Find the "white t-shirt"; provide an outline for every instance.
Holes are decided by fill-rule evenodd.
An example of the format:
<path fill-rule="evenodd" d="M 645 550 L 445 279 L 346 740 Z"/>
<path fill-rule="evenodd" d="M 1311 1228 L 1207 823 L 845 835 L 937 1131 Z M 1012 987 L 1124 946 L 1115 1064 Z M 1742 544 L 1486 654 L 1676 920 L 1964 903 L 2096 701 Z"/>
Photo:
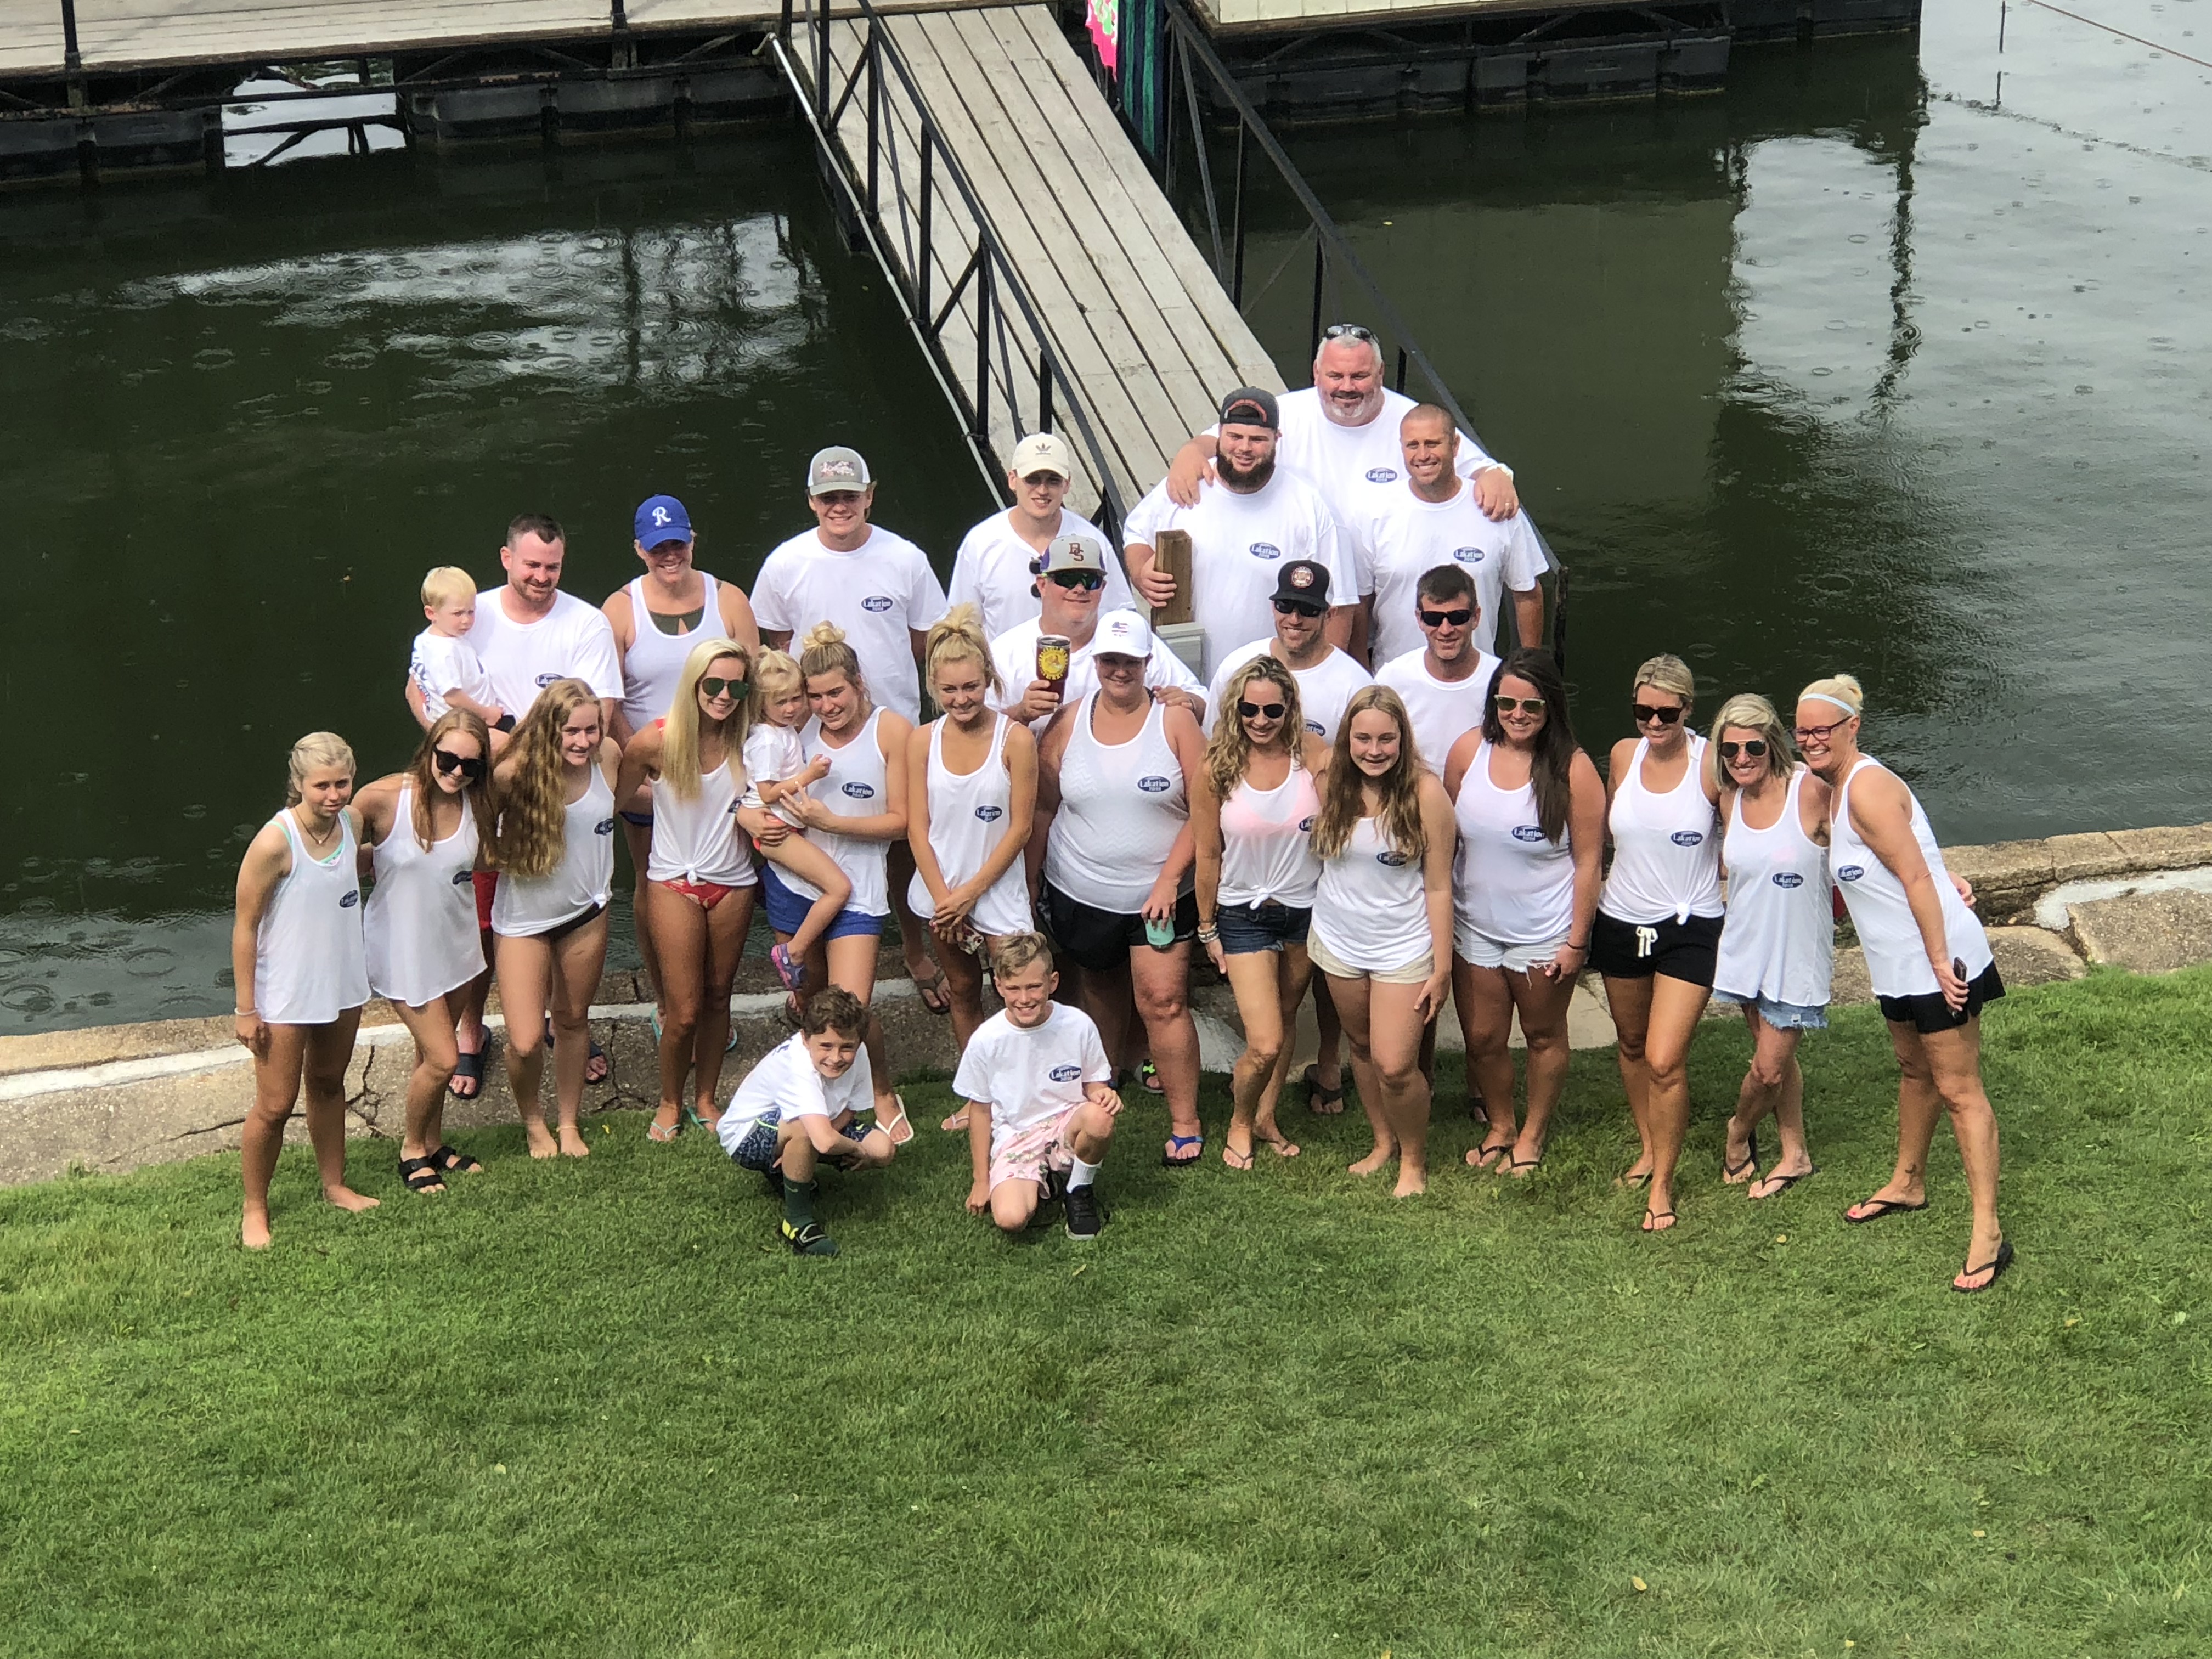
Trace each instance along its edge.
<path fill-rule="evenodd" d="M 500 702 L 480 658 L 465 636 L 447 636 L 427 629 L 414 640 L 409 671 L 422 694 L 427 717 L 434 721 L 448 710 L 444 693 L 454 690 L 487 706 Z"/>
<path fill-rule="evenodd" d="M 1360 499 L 1369 487 L 1399 483 L 1404 475 L 1401 428 L 1403 416 L 1415 405 L 1415 400 L 1385 388 L 1381 412 L 1364 426 L 1346 428 L 1329 420 L 1318 388 L 1308 387 L 1279 395 L 1278 462 L 1318 489 L 1340 523 L 1351 523 L 1367 511 Z M 1455 465 L 1462 478 L 1496 463 L 1468 434 L 1462 432 Z M 1218 436 L 1218 426 L 1208 429 Z"/>
<path fill-rule="evenodd" d="M 1441 777 L 1453 744 L 1467 731 L 1481 724 L 1492 677 L 1501 659 L 1487 653 L 1481 653 L 1474 672 L 1465 680 L 1444 683 L 1433 678 L 1425 665 L 1425 647 L 1408 653 L 1387 662 L 1375 675 L 1375 681 L 1396 691 L 1407 708 L 1425 769 Z"/>
<path fill-rule="evenodd" d="M 1032 574 L 1031 562 L 1039 555 L 1012 527 L 1010 512 L 1000 512 L 973 527 L 960 544 L 947 592 L 948 604 L 975 603 L 981 611 L 984 638 L 992 640 L 1022 621 L 1036 619 L 1041 614 L 1042 600 L 1031 590 L 1041 579 Z M 1135 602 L 1117 552 L 1103 532 L 1087 520 L 1063 507 L 1056 536 L 1081 535 L 1095 542 L 1108 556 L 1101 611 L 1135 607 Z"/>
<path fill-rule="evenodd" d="M 945 592 L 921 550 L 909 540 L 878 527 L 872 527 L 869 539 L 853 552 L 839 552 L 823 546 L 817 532 L 807 531 L 781 544 L 763 563 L 751 595 L 757 621 L 763 632 L 790 630 L 793 653 L 808 630 L 824 620 L 837 624 L 857 654 L 873 701 L 915 721 L 920 718 L 921 687 L 909 630 L 927 630 L 947 609 Z"/>
<path fill-rule="evenodd" d="M 970 1037 L 956 1074 L 954 1091 L 962 1099 L 989 1104 L 994 1150 L 1012 1134 L 1061 1115 L 1084 1101 L 1085 1083 L 1108 1083 L 1113 1075 L 1098 1030 L 1090 1017 L 1079 1009 L 1054 1001 L 1044 1022 L 1031 1030 L 1016 1026 L 1003 1009 L 980 1025 Z"/>
<path fill-rule="evenodd" d="M 1332 646 L 1326 659 L 1312 668 L 1291 671 L 1299 689 L 1299 699 L 1306 731 L 1333 744 L 1349 700 L 1370 681 L 1369 672 L 1347 653 Z M 1210 738 L 1225 705 L 1227 683 L 1242 665 L 1268 651 L 1273 641 L 1260 641 L 1241 648 L 1222 662 L 1207 690 L 1206 732 Z"/>
<path fill-rule="evenodd" d="M 747 1134 L 771 1109 L 780 1112 L 780 1121 L 811 1115 L 836 1117 L 848 1111 L 860 1113 L 872 1109 L 873 1099 L 872 1071 L 865 1045 L 858 1051 L 852 1066 L 837 1080 L 828 1082 L 816 1071 L 806 1051 L 804 1035 L 795 1033 L 770 1051 L 749 1072 L 716 1123 L 717 1135 L 726 1152 L 732 1155 Z"/>
<path fill-rule="evenodd" d="M 1160 531 L 1185 530 L 1192 538 L 1193 620 L 1205 631 L 1209 660 L 1218 660 L 1241 646 L 1274 636 L 1273 595 L 1285 563 L 1302 559 L 1317 562 L 1331 572 L 1327 601 L 1332 607 L 1355 605 L 1358 598 L 1354 562 L 1342 545 L 1337 523 L 1318 492 L 1280 467 L 1259 492 L 1243 495 L 1215 482 L 1202 483 L 1198 506 L 1185 510 L 1170 501 L 1163 481 L 1130 514 L 1124 534 L 1124 546 L 1152 545 Z"/>
<path fill-rule="evenodd" d="M 480 595 L 468 641 L 479 657 L 498 706 L 520 720 L 544 687 L 564 677 L 585 680 L 597 698 L 619 701 L 625 693 L 621 662 L 610 623 L 599 609 L 566 592 L 557 592 L 547 616 L 535 623 L 518 623 L 508 616 L 504 603 L 510 590 L 504 586 Z"/>
<path fill-rule="evenodd" d="M 1036 678 L 1036 647 L 1042 629 L 1040 618 L 1021 623 L 993 641 L 993 657 L 1003 688 L 992 700 L 992 706 L 1004 713 L 1018 705 Z M 1146 666 L 1146 684 L 1155 690 L 1178 689 L 1203 697 L 1206 688 L 1171 649 L 1156 641 Z M 1069 672 L 1063 688 L 1060 707 L 1072 707 L 1098 687 L 1092 641 L 1072 649 Z M 1030 722 L 1032 732 L 1041 737 L 1051 721 L 1049 714 Z"/>
<path fill-rule="evenodd" d="M 750 726 L 742 749 L 747 782 L 742 805 L 758 811 L 763 805 L 758 787 L 760 781 L 787 781 L 803 770 L 807 763 L 799 732 L 763 720 Z M 789 806 L 780 802 L 775 811 L 794 827 L 804 827 Z"/>
<path fill-rule="evenodd" d="M 1474 629 L 1474 643 L 1486 652 L 1493 650 L 1505 593 L 1534 589 L 1546 566 L 1525 511 L 1501 523 L 1489 520 L 1476 504 L 1474 488 L 1463 483 L 1454 500 L 1442 504 L 1423 501 L 1403 483 L 1368 491 L 1364 517 L 1347 525 L 1362 590 L 1373 593 L 1372 657 L 1385 663 L 1426 644 L 1415 617 L 1419 578 L 1437 565 L 1457 563 L 1473 580 L 1480 612 Z"/>

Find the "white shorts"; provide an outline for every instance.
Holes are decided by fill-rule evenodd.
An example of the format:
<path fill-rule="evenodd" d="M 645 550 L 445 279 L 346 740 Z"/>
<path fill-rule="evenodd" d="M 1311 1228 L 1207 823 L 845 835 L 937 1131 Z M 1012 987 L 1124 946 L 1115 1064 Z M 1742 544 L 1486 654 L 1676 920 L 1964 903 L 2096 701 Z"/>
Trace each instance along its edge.
<path fill-rule="evenodd" d="M 1548 942 L 1532 945 L 1512 944 L 1494 940 L 1469 928 L 1455 929 L 1454 948 L 1456 957 L 1477 967 L 1526 973 L 1537 964 L 1553 959 L 1566 941 L 1565 934 Z"/>
<path fill-rule="evenodd" d="M 1328 949 L 1317 933 L 1310 933 L 1308 941 L 1309 958 L 1316 969 L 1329 976 L 1349 980 L 1362 978 L 1385 984 L 1423 984 L 1428 980 L 1433 970 L 1432 953 L 1425 951 L 1414 961 L 1389 970 L 1367 970 L 1348 965 Z"/>

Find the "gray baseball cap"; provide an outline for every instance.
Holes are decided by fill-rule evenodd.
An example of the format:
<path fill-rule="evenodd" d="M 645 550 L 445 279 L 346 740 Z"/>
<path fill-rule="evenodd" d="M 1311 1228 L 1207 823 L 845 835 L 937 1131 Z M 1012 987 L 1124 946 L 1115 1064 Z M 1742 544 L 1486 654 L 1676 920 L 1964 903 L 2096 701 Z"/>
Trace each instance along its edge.
<path fill-rule="evenodd" d="M 807 477 L 809 496 L 817 496 L 841 490 L 863 490 L 874 483 L 864 458 L 855 449 L 843 446 L 833 446 L 817 452 L 810 464 Z"/>

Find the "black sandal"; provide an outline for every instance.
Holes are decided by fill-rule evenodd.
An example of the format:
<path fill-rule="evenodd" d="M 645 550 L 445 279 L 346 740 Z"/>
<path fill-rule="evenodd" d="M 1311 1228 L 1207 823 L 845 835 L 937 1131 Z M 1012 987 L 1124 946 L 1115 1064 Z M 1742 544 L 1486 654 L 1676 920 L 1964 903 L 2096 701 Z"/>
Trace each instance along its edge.
<path fill-rule="evenodd" d="M 1972 1278 L 1986 1272 L 1990 1276 L 1980 1285 L 1962 1285 L 1954 1282 L 1952 1287 L 1955 1292 L 1965 1294 L 1980 1294 L 1991 1289 L 2013 1262 L 2014 1254 L 2010 1240 L 2002 1241 L 1995 1255 L 1989 1262 L 1967 1268 L 1960 1277 Z"/>
<path fill-rule="evenodd" d="M 1301 1078 L 1306 1091 L 1307 1110 L 1316 1115 L 1335 1115 L 1342 1113 L 1345 1091 L 1340 1075 L 1340 1085 L 1333 1089 L 1325 1088 L 1318 1083 L 1318 1063 L 1305 1067 Z"/>
<path fill-rule="evenodd" d="M 449 1146 L 442 1144 L 428 1154 L 427 1159 L 442 1174 L 473 1174 L 481 1172 L 483 1167 L 480 1162 Z"/>
<path fill-rule="evenodd" d="M 1747 1135 L 1747 1157 L 1742 1162 L 1733 1164 L 1727 1163 L 1725 1145 L 1723 1152 L 1723 1176 L 1730 1180 L 1741 1174 L 1757 1175 L 1759 1170 L 1759 1157 L 1757 1146 L 1756 1126 Z"/>
<path fill-rule="evenodd" d="M 474 1101 L 482 1093 L 485 1054 L 480 1050 L 474 1052 L 461 1052 L 458 1055 L 454 1072 L 447 1085 L 447 1091 L 456 1100 Z M 466 1093 L 462 1092 L 453 1085 L 466 1080 L 471 1086 Z"/>
<path fill-rule="evenodd" d="M 417 1158 L 399 1158 L 398 1167 L 404 1185 L 411 1192 L 426 1194 L 433 1188 L 443 1191 L 443 1182 L 434 1156 Z"/>

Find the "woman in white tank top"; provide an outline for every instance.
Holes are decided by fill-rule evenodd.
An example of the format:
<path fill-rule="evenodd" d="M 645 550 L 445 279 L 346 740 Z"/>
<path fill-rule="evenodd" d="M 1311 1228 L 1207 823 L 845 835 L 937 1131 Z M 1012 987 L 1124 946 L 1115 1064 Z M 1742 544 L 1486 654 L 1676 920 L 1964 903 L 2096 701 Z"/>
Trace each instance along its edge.
<path fill-rule="evenodd" d="M 368 997 L 359 890 L 356 816 L 350 806 L 356 764 L 349 747 L 335 734 L 316 732 L 299 740 L 289 755 L 288 805 L 251 841 L 240 870 L 231 949 L 236 1000 L 235 1035 L 254 1061 L 254 1099 L 242 1129 L 243 1244 L 252 1249 L 270 1243 L 268 1191 L 294 1104 L 304 1091 L 307 1123 L 325 1198 L 343 1209 L 358 1212 L 378 1203 L 346 1186 L 343 1081 L 362 1007 Z"/>
<path fill-rule="evenodd" d="M 1278 1127 L 1277 1108 L 1289 1057 L 1289 1036 L 1312 974 L 1307 939 L 1322 867 L 1310 844 L 1331 749 L 1305 728 L 1298 682 L 1288 665 L 1264 653 L 1237 669 L 1222 688 L 1223 700 L 1204 764 L 1189 783 L 1200 942 L 1234 992 L 1246 1045 L 1231 1073 L 1233 1109 L 1222 1157 L 1231 1169 L 1250 1170 L 1255 1141 L 1287 1158 L 1300 1151 Z"/>
<path fill-rule="evenodd" d="M 1814 1170 L 1808 1147 L 1802 1110 L 1803 1081 L 1796 1054 L 1802 1031 L 1824 1027 L 1832 973 L 1833 921 L 1826 849 L 1829 789 L 1796 759 L 1788 731 L 1765 697 L 1741 694 L 1719 709 L 1705 769 L 1719 781 L 1723 824 L 1723 862 L 1728 878 L 1727 917 L 1715 973 L 1714 996 L 1742 1006 L 1754 1049 L 1727 1131 L 1723 1179 L 1750 1182 L 1747 1196 L 1758 1200 L 1778 1195 Z M 1781 1149 L 1774 1163 L 1759 1173 L 1755 1142 L 1756 1125 L 1771 1112 L 1777 1121 Z"/>
<path fill-rule="evenodd" d="M 463 993 L 485 970 L 471 877 L 494 829 L 488 773 L 490 738 L 483 720 L 471 711 L 453 708 L 431 724 L 407 770 L 381 778 L 362 790 L 354 803 L 363 822 L 363 841 L 374 848 L 374 887 L 364 907 L 367 963 L 371 992 L 386 998 L 415 1042 L 416 1059 L 407 1085 L 399 1165 L 403 1184 L 416 1193 L 442 1192 L 447 1174 L 478 1172 L 482 1165 L 442 1140 L 442 1109 L 459 1057 L 454 1032 Z"/>
<path fill-rule="evenodd" d="M 1397 1160 L 1396 1197 L 1425 1191 L 1431 1089 L 1419 1066 L 1424 1034 L 1441 1007 L 1451 971 L 1453 831 L 1449 803 L 1436 775 L 1421 765 L 1410 716 L 1395 690 L 1376 684 L 1361 689 L 1350 699 L 1328 763 L 1322 805 L 1312 832 L 1312 850 L 1321 864 L 1308 949 L 1314 966 L 1325 975 L 1350 1048 L 1354 1079 L 1375 1139 L 1371 1151 L 1348 1167 L 1364 1177 Z"/>
<path fill-rule="evenodd" d="M 1924 812 L 1908 786 L 1857 748 L 1863 692 L 1850 675 L 1813 682 L 1799 696 L 1795 734 L 1809 766 L 1831 786 L 1830 868 L 1850 914 L 1900 1066 L 1899 1157 L 1890 1181 L 1844 1213 L 1854 1224 L 1926 1206 L 1926 1167 L 1937 1116 L 1948 1113 L 1960 1153 L 1974 1211 L 1965 1269 L 1952 1280 L 1954 1290 L 1972 1294 L 1991 1287 L 2014 1259 L 1997 1216 L 1998 1127 L 1980 1075 L 1980 1008 L 2004 993 L 1984 932 L 1948 873 Z"/>
<path fill-rule="evenodd" d="M 1614 854 L 1591 930 L 1590 963 L 1602 976 L 1617 1036 L 1617 1060 L 1642 1146 L 1639 1158 L 1619 1180 L 1625 1188 L 1649 1183 L 1644 1231 L 1661 1231 L 1675 1224 L 1672 1186 L 1690 1117 L 1686 1056 L 1711 994 L 1724 913 L 1718 880 L 1720 847 L 1717 782 L 1705 763 L 1705 741 L 1688 730 L 1696 683 L 1680 658 L 1663 653 L 1641 664 L 1632 684 L 1632 714 L 1638 736 L 1617 742 L 1610 753 L 1607 823 Z M 1747 1179 L 1757 1171 L 1753 1155 L 1730 1155 L 1723 1174 L 1730 1180 Z"/>
<path fill-rule="evenodd" d="M 653 806 L 641 926 L 654 940 L 660 1020 L 658 1038 L 659 1103 L 647 1138 L 661 1144 L 676 1139 L 684 1117 L 684 1082 L 692 1079 L 691 1122 L 711 1128 L 730 1019 L 730 994 L 754 909 L 757 885 L 741 811 L 746 782 L 742 757 L 747 725 L 751 655 L 738 642 L 717 637 L 696 642 L 678 673 L 667 714 L 635 732 L 624 749 L 615 793 L 625 800 L 648 786 Z"/>
<path fill-rule="evenodd" d="M 1461 843 L 1454 872 L 1455 926 L 1453 989 L 1467 1049 L 1469 1074 L 1486 1115 L 1487 1133 L 1465 1157 L 1469 1165 L 1526 1177 L 1540 1164 L 1550 1118 L 1564 1088 L 1569 1057 L 1565 1018 L 1577 977 L 1585 962 L 1598 891 L 1605 801 L 1595 769 L 1577 744 L 1569 722 L 1565 685 L 1548 652 L 1522 648 L 1499 665 L 1482 724 L 1454 743 L 1443 774 Z M 1516 1013 L 1527 1045 L 1526 1114 L 1516 1128 L 1509 1036 Z"/>
<path fill-rule="evenodd" d="M 1118 1067 L 1132 1066 L 1146 1044 L 1170 1117 L 1162 1160 L 1170 1168 L 1188 1168 L 1203 1157 L 1203 1132 L 1198 1111 L 1198 1038 L 1188 1003 L 1189 954 L 1198 921 L 1190 881 L 1194 853 L 1188 810 L 1188 781 L 1203 766 L 1204 741 L 1194 716 L 1147 687 L 1145 676 L 1155 647 L 1149 627 L 1133 611 L 1118 610 L 1098 618 L 1092 657 L 1099 690 L 1055 714 L 1040 745 L 1038 811 L 1043 830 L 1032 836 L 1032 858 L 1042 854 L 1043 879 L 1039 910 L 1062 962 L 1074 964 L 1079 1004 L 1099 1027 L 1108 1055 Z"/>
<path fill-rule="evenodd" d="M 606 904 L 612 881 L 617 749 L 602 730 L 598 702 L 585 681 L 564 678 L 540 692 L 494 769 L 500 816 L 493 853 L 501 875 L 493 903 L 495 963 L 506 1024 L 506 1055 L 509 1082 L 533 1158 L 589 1155 L 579 1125 L 589 1048 L 588 1010 L 603 974 L 607 937 Z M 539 1097 L 550 1016 L 554 1052 L 559 1133 L 549 1132 Z"/>
<path fill-rule="evenodd" d="M 937 956 L 946 982 L 957 1053 L 962 1053 L 983 1017 L 982 987 L 989 949 L 997 940 L 1034 928 L 1024 856 L 1036 813 L 1036 741 L 1024 724 L 996 714 L 990 702 L 1002 690 L 975 605 L 957 605 L 929 630 L 924 647 L 923 677 L 943 715 L 911 734 L 904 759 L 909 817 L 908 841 L 916 866 L 907 895 L 915 915 L 927 921 L 939 943 Z M 943 1120 L 948 1131 L 967 1127 L 964 1109 Z"/>

